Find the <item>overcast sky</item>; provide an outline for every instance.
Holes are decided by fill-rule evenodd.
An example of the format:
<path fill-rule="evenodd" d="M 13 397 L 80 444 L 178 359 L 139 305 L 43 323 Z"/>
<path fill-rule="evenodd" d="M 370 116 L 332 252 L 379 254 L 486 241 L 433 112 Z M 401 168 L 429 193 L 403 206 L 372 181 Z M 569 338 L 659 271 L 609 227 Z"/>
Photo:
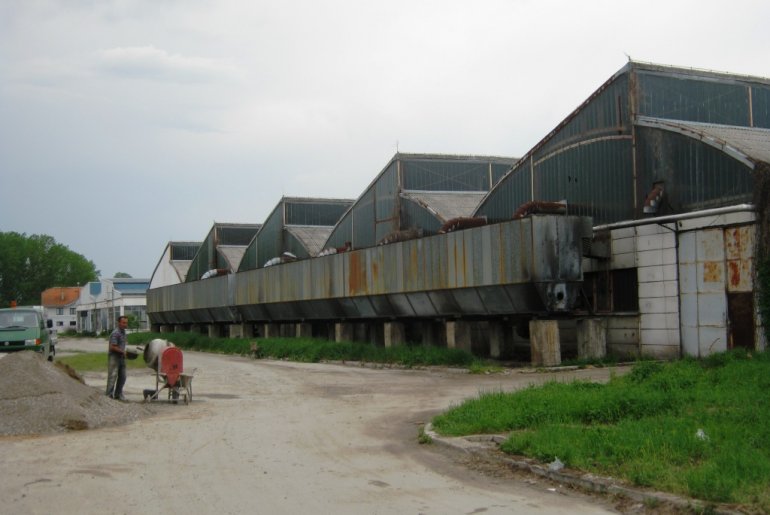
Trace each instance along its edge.
<path fill-rule="evenodd" d="M 630 58 L 643 61 L 770 77 L 770 1 L 560 1 L 539 0 L 475 1 L 253 0 L 0 0 L 0 231 L 48 235 L 94 262 L 104 278 L 122 272 L 149 279 L 168 240 L 202 241 L 214 222 L 262 223 L 282 196 L 357 198 L 397 151 L 521 157 Z"/>

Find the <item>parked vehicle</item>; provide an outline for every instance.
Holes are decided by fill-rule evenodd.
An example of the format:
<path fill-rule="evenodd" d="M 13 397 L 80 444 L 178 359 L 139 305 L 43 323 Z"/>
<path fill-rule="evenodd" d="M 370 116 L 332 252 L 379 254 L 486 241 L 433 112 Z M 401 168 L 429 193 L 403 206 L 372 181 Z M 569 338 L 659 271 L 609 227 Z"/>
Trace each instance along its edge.
<path fill-rule="evenodd" d="M 57 339 L 52 320 L 44 320 L 44 308 L 36 306 L 23 306 L 19 307 L 0 309 L 0 352 L 5 352 L 25 350 L 31 350 L 42 353 L 48 361 L 53 361 Z"/>

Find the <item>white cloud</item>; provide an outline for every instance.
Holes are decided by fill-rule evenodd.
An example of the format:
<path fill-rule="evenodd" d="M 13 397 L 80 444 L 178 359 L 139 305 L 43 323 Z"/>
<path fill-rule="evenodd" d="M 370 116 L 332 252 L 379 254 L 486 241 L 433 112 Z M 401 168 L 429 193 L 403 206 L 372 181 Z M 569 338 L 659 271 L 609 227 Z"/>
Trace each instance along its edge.
<path fill-rule="evenodd" d="M 211 59 L 196 57 L 187 57 L 162 50 L 151 46 L 122 47 L 112 48 L 98 52 L 96 66 L 97 70 L 116 75 L 131 78 L 177 82 L 208 82 L 220 80 L 231 79 L 239 74 L 239 69 L 230 64 Z"/>

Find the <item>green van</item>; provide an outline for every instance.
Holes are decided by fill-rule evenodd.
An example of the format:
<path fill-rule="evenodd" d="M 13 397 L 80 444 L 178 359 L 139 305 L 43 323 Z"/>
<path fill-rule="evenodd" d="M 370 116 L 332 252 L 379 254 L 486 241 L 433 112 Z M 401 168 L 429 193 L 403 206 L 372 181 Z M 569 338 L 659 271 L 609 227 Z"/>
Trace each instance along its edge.
<path fill-rule="evenodd" d="M 13 308 L 0 309 L 0 352 L 4 352 L 24 350 L 32 350 L 43 353 L 45 358 L 52 362 L 55 355 L 56 338 L 51 319 L 45 322 L 43 308 L 36 306 L 22 306 Z"/>

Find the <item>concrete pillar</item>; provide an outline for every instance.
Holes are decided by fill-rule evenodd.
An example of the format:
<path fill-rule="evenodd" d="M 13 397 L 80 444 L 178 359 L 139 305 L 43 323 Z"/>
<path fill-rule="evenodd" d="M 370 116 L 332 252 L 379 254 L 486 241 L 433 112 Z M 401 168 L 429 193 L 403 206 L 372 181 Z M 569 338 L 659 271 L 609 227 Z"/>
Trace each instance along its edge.
<path fill-rule="evenodd" d="M 280 331 L 280 324 L 274 323 L 266 323 L 264 325 L 263 334 L 264 338 L 276 338 L 281 336 Z"/>
<path fill-rule="evenodd" d="M 208 336 L 211 338 L 216 338 L 221 337 L 221 330 L 218 324 L 209 324 L 207 327 L 208 332 Z"/>
<path fill-rule="evenodd" d="M 241 325 L 240 323 L 241 329 L 241 337 L 246 338 L 253 338 L 254 336 L 254 325 L 250 323 L 242 323 Z"/>
<path fill-rule="evenodd" d="M 512 328 L 507 324 L 501 321 L 494 320 L 489 322 L 488 327 L 489 331 L 490 357 L 494 359 L 509 359 L 513 354 L 513 341 Z"/>
<path fill-rule="evenodd" d="M 160 326 L 160 333 L 168 333 L 173 332 L 173 326 L 164 324 Z"/>
<path fill-rule="evenodd" d="M 161 326 L 160 324 L 156 324 L 152 323 L 150 327 L 150 331 L 156 333 L 160 332 L 160 328 Z"/>
<path fill-rule="evenodd" d="M 446 327 L 446 336 L 447 348 L 456 348 L 472 352 L 471 335 L 471 326 L 469 322 L 457 320 L 459 321 L 448 321 L 445 323 Z"/>
<path fill-rule="evenodd" d="M 189 326 L 186 324 L 175 324 L 173 328 L 173 332 L 177 333 L 180 332 L 185 332 L 189 331 Z"/>
<path fill-rule="evenodd" d="M 349 341 L 353 341 L 355 329 L 354 324 L 349 323 L 345 322 L 339 322 L 335 324 L 335 342 Z"/>
<path fill-rule="evenodd" d="M 385 347 L 391 347 L 397 345 L 404 345 L 406 340 L 405 335 L 405 328 L 403 323 L 399 322 L 385 322 L 383 326 L 383 343 Z"/>
<path fill-rule="evenodd" d="M 603 359 L 606 355 L 606 319 L 598 318 L 589 318 L 577 320 L 577 336 L 578 358 L 587 360 L 596 359 Z"/>
<path fill-rule="evenodd" d="M 296 323 L 295 328 L 295 337 L 300 338 L 312 338 L 312 324 L 308 323 Z"/>
<path fill-rule="evenodd" d="M 241 338 L 243 334 L 242 324 L 230 324 L 227 326 L 228 336 L 230 338 Z"/>
<path fill-rule="evenodd" d="M 561 364 L 561 354 L 558 321 L 554 320 L 531 320 L 529 323 L 530 330 L 531 360 L 532 366 L 555 366 Z"/>

